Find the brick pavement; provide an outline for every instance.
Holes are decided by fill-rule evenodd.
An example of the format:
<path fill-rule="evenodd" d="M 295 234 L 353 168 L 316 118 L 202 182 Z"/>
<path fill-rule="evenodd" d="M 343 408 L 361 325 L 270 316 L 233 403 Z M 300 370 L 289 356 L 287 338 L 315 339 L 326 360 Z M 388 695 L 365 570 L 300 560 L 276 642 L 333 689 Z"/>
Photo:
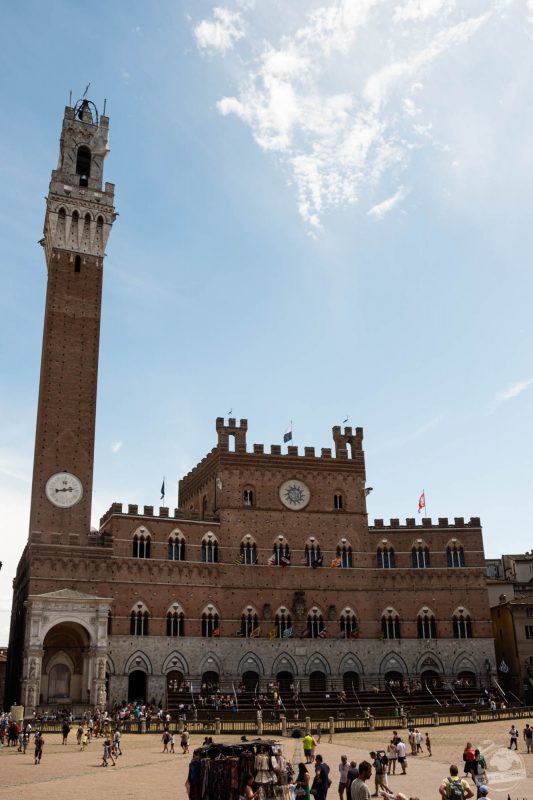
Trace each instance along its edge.
<path fill-rule="evenodd" d="M 72 731 L 69 744 L 64 748 L 59 734 L 47 734 L 42 764 L 34 766 L 33 753 L 29 748 L 26 755 L 18 753 L 16 748 L 0 748 L 0 800 L 85 800 L 108 795 L 126 800 L 146 800 L 153 795 L 170 800 L 186 800 L 184 787 L 189 759 L 179 751 L 174 755 L 163 755 L 160 735 L 123 735 L 123 756 L 118 758 L 116 767 L 101 768 L 102 740 L 93 741 L 84 752 L 80 752 Z M 525 798 L 533 800 L 533 755 L 527 756 L 523 745 L 519 740 L 518 771 L 512 772 L 510 768 L 507 733 L 512 721 L 429 728 L 433 751 L 432 759 L 424 755 L 408 759 L 408 774 L 390 778 L 391 789 L 425 800 L 438 798 L 437 789 L 451 762 L 462 766 L 461 757 L 464 745 L 468 739 L 485 752 L 492 767 L 489 773 L 492 800 L 507 800 L 508 792 L 513 800 Z M 337 799 L 335 778 L 341 753 L 347 753 L 349 760 L 368 758 L 369 750 L 385 746 L 390 737 L 390 731 L 344 734 L 335 737 L 329 745 L 326 734 L 317 750 L 331 766 L 334 783 L 329 793 L 330 800 Z M 285 753 L 290 759 L 301 746 L 301 740 L 285 739 Z M 191 750 L 202 742 L 203 736 L 191 736 Z M 238 741 L 239 737 L 220 737 L 221 741 Z"/>

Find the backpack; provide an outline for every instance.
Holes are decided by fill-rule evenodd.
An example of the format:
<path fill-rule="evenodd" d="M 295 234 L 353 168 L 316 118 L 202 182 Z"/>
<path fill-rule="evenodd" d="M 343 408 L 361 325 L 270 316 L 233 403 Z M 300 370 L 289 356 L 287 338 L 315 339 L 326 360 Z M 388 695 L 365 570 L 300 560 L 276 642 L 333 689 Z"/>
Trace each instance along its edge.
<path fill-rule="evenodd" d="M 388 765 L 389 761 L 389 759 L 387 755 L 385 754 L 383 754 L 379 757 L 381 761 L 383 766 L 384 766 Z"/>
<path fill-rule="evenodd" d="M 448 783 L 448 787 L 447 796 L 448 800 L 465 800 L 465 794 L 464 787 L 460 779 L 450 779 Z"/>

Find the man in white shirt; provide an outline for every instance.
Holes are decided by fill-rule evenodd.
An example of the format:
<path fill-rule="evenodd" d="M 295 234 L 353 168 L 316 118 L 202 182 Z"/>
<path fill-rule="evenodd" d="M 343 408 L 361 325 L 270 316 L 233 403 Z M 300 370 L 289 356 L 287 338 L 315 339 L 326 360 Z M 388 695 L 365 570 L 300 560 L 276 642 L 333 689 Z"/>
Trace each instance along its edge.
<path fill-rule="evenodd" d="M 350 768 L 347 759 L 347 755 L 341 755 L 341 761 L 338 766 L 339 772 L 339 782 L 338 791 L 340 800 L 343 800 L 347 788 L 348 772 Z"/>
<path fill-rule="evenodd" d="M 370 779 L 372 772 L 372 767 L 369 762 L 363 761 L 359 764 L 358 771 L 358 777 L 352 781 L 350 791 L 350 800 L 370 800 L 371 796 L 370 792 L 365 782 Z"/>
<path fill-rule="evenodd" d="M 397 743 L 396 748 L 398 759 L 398 764 L 401 766 L 402 772 L 401 774 L 406 774 L 406 765 L 407 767 L 406 758 L 406 747 L 404 743 L 400 737 Z"/>

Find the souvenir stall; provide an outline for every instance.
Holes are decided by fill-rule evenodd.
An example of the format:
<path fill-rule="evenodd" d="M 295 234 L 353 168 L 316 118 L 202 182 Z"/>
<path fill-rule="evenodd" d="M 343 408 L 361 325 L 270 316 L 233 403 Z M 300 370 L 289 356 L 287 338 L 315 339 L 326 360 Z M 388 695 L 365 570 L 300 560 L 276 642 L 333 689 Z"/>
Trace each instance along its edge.
<path fill-rule="evenodd" d="M 252 741 L 232 744 L 208 744 L 195 750 L 189 769 L 188 788 L 190 800 L 238 800 L 242 795 L 245 777 L 248 773 L 254 775 L 254 786 L 260 790 L 259 799 L 264 800 L 275 798 L 282 800 L 290 800 L 290 784 L 293 772 L 292 767 L 284 757 L 282 744 L 272 740 L 257 739 Z"/>

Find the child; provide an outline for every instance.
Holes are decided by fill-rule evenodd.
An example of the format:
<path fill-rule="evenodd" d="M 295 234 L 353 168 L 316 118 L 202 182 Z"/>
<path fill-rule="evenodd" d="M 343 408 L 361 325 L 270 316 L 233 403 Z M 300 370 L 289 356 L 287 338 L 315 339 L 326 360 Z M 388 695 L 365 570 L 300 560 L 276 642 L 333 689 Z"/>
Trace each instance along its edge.
<path fill-rule="evenodd" d="M 81 738 L 81 744 L 80 749 L 83 751 L 86 747 L 88 743 L 88 736 L 86 732 L 84 731 Z"/>

